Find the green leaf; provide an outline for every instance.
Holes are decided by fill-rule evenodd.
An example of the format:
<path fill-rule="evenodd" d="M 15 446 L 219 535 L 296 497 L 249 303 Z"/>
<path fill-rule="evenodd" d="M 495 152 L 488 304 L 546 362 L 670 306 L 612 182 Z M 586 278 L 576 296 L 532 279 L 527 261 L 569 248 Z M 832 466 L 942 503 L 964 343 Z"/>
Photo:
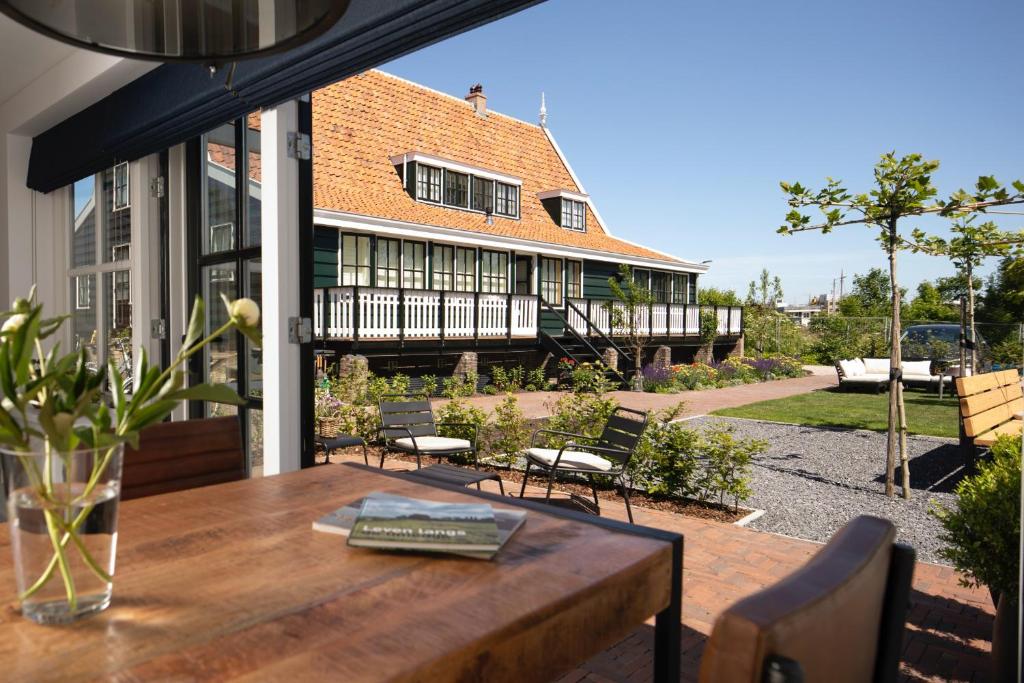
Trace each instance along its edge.
<path fill-rule="evenodd" d="M 181 353 L 183 353 L 201 339 L 204 330 L 205 310 L 203 299 L 197 295 L 194 302 L 187 332 L 181 348 Z"/>
<path fill-rule="evenodd" d="M 161 400 L 142 407 L 129 417 L 128 423 L 124 431 L 126 435 L 137 432 L 150 425 L 162 420 L 172 412 L 177 406 L 179 402 L 172 400 Z"/>
<path fill-rule="evenodd" d="M 245 401 L 234 389 L 227 385 L 221 384 L 201 384 L 182 389 L 168 394 L 165 399 L 177 401 L 194 400 L 236 405 L 244 405 Z"/>

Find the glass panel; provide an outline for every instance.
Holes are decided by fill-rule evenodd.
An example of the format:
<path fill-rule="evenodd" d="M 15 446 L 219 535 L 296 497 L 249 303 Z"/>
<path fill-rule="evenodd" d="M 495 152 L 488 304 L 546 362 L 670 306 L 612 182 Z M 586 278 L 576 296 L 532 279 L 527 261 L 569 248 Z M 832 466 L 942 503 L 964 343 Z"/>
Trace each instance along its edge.
<path fill-rule="evenodd" d="M 125 270 L 103 273 L 104 319 L 104 326 L 107 349 L 106 358 L 114 360 L 122 376 L 126 378 L 130 376 L 133 368 L 132 355 L 132 338 L 131 318 L 132 308 L 130 278 L 130 271 Z"/>
<path fill-rule="evenodd" d="M 222 293 L 230 299 L 236 298 L 237 284 L 237 267 L 234 262 L 203 267 L 201 275 L 202 293 L 206 305 L 206 334 L 209 334 L 227 322 L 227 311 L 220 302 Z M 204 381 L 228 384 L 237 389 L 238 383 L 237 332 L 228 332 L 204 348 Z M 207 417 L 237 414 L 237 407 L 232 405 L 205 403 Z"/>
<path fill-rule="evenodd" d="M 263 477 L 263 471 L 263 411 L 259 409 L 248 408 L 245 412 L 248 425 L 248 452 L 250 467 L 250 477 Z"/>
<path fill-rule="evenodd" d="M 96 219 L 97 215 L 95 207 L 96 176 L 90 176 L 74 183 L 72 187 L 73 223 L 71 257 L 71 267 L 74 268 L 96 264 Z"/>
<path fill-rule="evenodd" d="M 678 304 L 683 304 L 687 303 L 687 275 L 683 274 L 672 274 L 672 302 Z"/>
<path fill-rule="evenodd" d="M 102 235 L 103 239 L 102 250 L 104 262 L 125 261 L 130 260 L 131 234 L 131 209 L 126 205 L 120 208 L 116 208 L 115 201 L 115 174 L 113 169 L 108 169 L 102 173 L 102 191 L 104 210 L 104 218 Z"/>
<path fill-rule="evenodd" d="M 571 298 L 581 298 L 582 294 L 582 263 L 577 261 L 567 261 L 566 264 L 567 273 L 566 278 L 566 284 L 567 296 Z"/>
<path fill-rule="evenodd" d="M 417 198 L 424 201 L 441 203 L 441 177 L 442 173 L 441 169 L 423 165 L 424 164 L 417 164 Z"/>
<path fill-rule="evenodd" d="M 481 251 L 481 292 L 494 293 L 506 293 L 508 289 L 507 285 L 508 279 L 508 254 L 504 252 L 485 251 Z"/>
<path fill-rule="evenodd" d="M 651 291 L 653 299 L 655 303 L 664 303 L 668 301 L 668 274 L 661 272 L 652 272 L 651 277 Z"/>
<path fill-rule="evenodd" d="M 445 204 L 451 206 L 466 208 L 468 207 L 468 191 L 469 175 L 445 170 Z"/>
<path fill-rule="evenodd" d="M 235 249 L 235 224 L 237 209 L 237 203 L 235 179 L 236 168 L 235 123 L 229 123 L 218 127 L 205 136 L 206 145 L 205 228 L 203 232 L 202 253 L 206 254 Z"/>
<path fill-rule="evenodd" d="M 459 247 L 456 251 L 456 264 L 455 291 L 471 292 L 476 290 L 476 250 L 471 248 L 465 248 Z"/>
<path fill-rule="evenodd" d="M 475 176 L 472 178 L 473 190 L 472 209 L 480 211 L 493 212 L 494 181 L 481 178 Z"/>
<path fill-rule="evenodd" d="M 73 302 L 71 317 L 72 347 L 77 350 L 85 347 L 87 355 L 87 362 L 92 369 L 97 369 L 99 360 L 97 345 L 97 313 L 98 307 L 96 293 L 96 274 L 88 274 L 70 277 L 70 301 Z"/>
<path fill-rule="evenodd" d="M 438 245 L 434 245 L 432 258 L 433 284 L 432 282 L 433 289 L 442 290 L 452 290 L 454 286 L 454 250 L 452 246 Z"/>
<path fill-rule="evenodd" d="M 688 291 L 688 303 L 693 304 L 697 304 L 697 279 L 699 277 L 695 274 L 690 274 L 689 284 Z"/>
<path fill-rule="evenodd" d="M 517 256 L 515 263 L 515 294 L 531 294 L 531 281 L 530 272 L 532 259 L 528 256 Z"/>
<path fill-rule="evenodd" d="M 358 285 L 363 286 L 370 286 L 370 240 L 369 236 L 342 235 L 342 286 Z"/>
<path fill-rule="evenodd" d="M 246 384 L 245 388 L 247 397 L 258 399 L 262 398 L 262 350 L 254 346 L 247 338 L 242 338 L 246 351 Z M 245 273 L 245 279 L 243 285 L 244 296 L 250 298 L 262 308 L 262 265 L 260 257 L 246 261 L 244 265 Z"/>
<path fill-rule="evenodd" d="M 425 243 L 405 241 L 404 246 L 403 273 L 403 284 L 404 288 L 424 289 L 426 285 Z"/>
<path fill-rule="evenodd" d="M 400 240 L 377 238 L 377 265 L 376 286 L 396 288 L 400 286 Z"/>
<path fill-rule="evenodd" d="M 113 169 L 113 210 L 120 210 L 130 207 L 129 180 L 129 163 L 122 163 L 117 165 Z"/>
<path fill-rule="evenodd" d="M 541 270 L 540 274 L 541 294 L 544 300 L 554 305 L 562 304 L 562 261 L 558 259 L 541 258 Z"/>
<path fill-rule="evenodd" d="M 518 216 L 518 193 L 519 189 L 517 186 L 501 183 L 496 183 L 496 198 L 495 213 L 512 217 Z"/>
<path fill-rule="evenodd" d="M 260 112 L 255 112 L 248 115 L 246 135 L 247 185 L 246 228 L 244 232 L 244 247 L 257 246 L 261 244 L 261 159 Z"/>

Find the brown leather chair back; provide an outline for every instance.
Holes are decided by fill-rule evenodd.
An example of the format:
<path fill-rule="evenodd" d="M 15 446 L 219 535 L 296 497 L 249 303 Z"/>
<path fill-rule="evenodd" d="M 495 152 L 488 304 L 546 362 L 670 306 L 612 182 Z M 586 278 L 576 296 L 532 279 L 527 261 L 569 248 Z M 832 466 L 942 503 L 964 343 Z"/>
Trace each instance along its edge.
<path fill-rule="evenodd" d="M 245 478 L 245 458 L 238 417 L 226 417 L 159 423 L 141 431 L 138 451 L 126 446 L 124 457 L 121 499 L 130 499 L 238 480 Z"/>
<path fill-rule="evenodd" d="M 702 683 L 759 683 L 765 680 L 800 680 L 800 676 L 766 676 L 766 669 L 802 670 L 802 680 L 853 683 L 896 679 L 913 564 L 913 550 L 894 544 L 895 529 L 891 521 L 862 515 L 848 523 L 803 567 L 771 587 L 737 602 L 718 617 L 702 657 L 699 679 Z"/>

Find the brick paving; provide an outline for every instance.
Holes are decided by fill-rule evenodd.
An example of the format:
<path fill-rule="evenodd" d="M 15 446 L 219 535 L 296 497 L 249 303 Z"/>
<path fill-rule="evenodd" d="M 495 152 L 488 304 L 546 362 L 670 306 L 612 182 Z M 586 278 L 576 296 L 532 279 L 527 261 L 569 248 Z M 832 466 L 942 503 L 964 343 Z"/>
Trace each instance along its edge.
<path fill-rule="evenodd" d="M 801 394 L 814 390 L 837 386 L 838 380 L 834 370 L 829 369 L 804 377 L 715 389 L 682 392 L 677 394 L 660 394 L 641 392 L 617 391 L 611 393 L 622 406 L 645 411 L 662 409 L 673 406 L 682 401 L 686 403 L 683 415 L 703 415 L 722 408 L 742 406 L 750 403 Z M 516 395 L 526 418 L 548 417 L 549 413 L 547 405 L 557 400 L 563 392 L 523 392 Z M 490 412 L 504 397 L 481 395 L 466 399 L 468 403 Z M 438 399 L 434 401 L 438 405 L 445 403 L 445 399 Z"/>
<path fill-rule="evenodd" d="M 634 507 L 637 523 L 684 534 L 683 625 L 681 641 L 682 681 L 695 681 L 704 644 L 718 613 L 735 601 L 774 583 L 799 567 L 820 548 L 820 544 L 721 523 L 685 517 L 671 513 Z M 988 592 L 959 586 L 956 573 L 950 567 L 918 562 L 915 572 L 902 661 L 904 679 L 914 681 L 988 681 L 990 642 L 994 612 Z M 560 678 L 558 683 L 640 683 L 652 679 L 653 619 L 616 644 Z M 607 504 L 601 509 L 604 516 L 625 520 L 625 510 L 620 506 Z M 414 465 L 389 459 L 386 469 L 406 469 Z M 543 498 L 543 489 L 531 486 L 527 496 Z M 351 453 L 344 458 L 361 462 L 361 455 Z M 484 486 L 497 492 L 497 484 L 485 482 Z M 506 482 L 506 490 L 517 490 Z"/>

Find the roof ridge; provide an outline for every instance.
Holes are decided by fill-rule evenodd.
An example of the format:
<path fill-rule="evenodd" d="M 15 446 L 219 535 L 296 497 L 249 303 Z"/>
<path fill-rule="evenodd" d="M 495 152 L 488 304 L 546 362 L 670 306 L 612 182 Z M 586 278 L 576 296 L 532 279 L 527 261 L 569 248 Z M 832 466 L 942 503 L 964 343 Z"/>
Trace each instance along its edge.
<path fill-rule="evenodd" d="M 468 107 L 474 106 L 462 98 L 413 81 L 408 79 L 382 70 L 377 68 L 367 70 L 393 79 L 422 90 L 448 98 Z M 520 124 L 543 130 L 545 128 L 538 124 L 529 122 L 507 114 L 488 108 L 487 115 L 493 114 L 510 120 Z"/>

